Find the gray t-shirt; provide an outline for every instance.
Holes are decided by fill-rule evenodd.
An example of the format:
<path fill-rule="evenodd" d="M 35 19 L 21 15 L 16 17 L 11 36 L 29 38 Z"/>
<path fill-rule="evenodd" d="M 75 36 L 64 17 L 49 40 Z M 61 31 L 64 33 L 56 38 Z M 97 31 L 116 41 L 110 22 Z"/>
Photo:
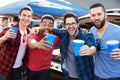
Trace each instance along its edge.
<path fill-rule="evenodd" d="M 74 78 L 78 78 L 77 71 L 76 73 L 75 61 L 73 49 L 73 42 L 71 42 L 75 39 L 74 38 L 70 38 L 70 42 L 68 48 L 66 60 L 66 64 L 70 77 Z"/>
<path fill-rule="evenodd" d="M 95 69 L 94 71 L 96 76 L 100 77 L 101 78 L 105 78 L 103 79 L 110 78 L 119 77 L 120 79 L 120 60 L 115 60 L 110 57 L 110 52 L 109 54 L 108 48 L 106 44 L 107 41 L 112 40 L 118 40 L 120 43 L 120 34 L 119 36 L 120 30 L 120 26 L 115 25 L 110 23 L 109 25 L 102 36 L 100 40 L 100 49 L 96 55 L 95 58 L 95 63 L 96 61 L 95 65 Z M 97 38 L 98 40 L 97 29 L 95 27 L 92 27 L 90 31 L 92 33 L 93 33 L 95 41 Z"/>

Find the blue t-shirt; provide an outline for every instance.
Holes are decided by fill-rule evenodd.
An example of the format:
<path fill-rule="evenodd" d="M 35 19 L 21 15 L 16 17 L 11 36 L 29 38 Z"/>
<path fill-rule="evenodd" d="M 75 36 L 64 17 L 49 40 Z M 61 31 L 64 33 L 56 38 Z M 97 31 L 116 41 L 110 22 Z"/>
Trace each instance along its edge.
<path fill-rule="evenodd" d="M 120 43 L 120 33 L 119 35 L 120 31 L 120 26 L 115 25 L 111 23 L 110 23 L 103 35 L 100 40 L 100 46 L 101 50 L 98 50 L 96 55 L 95 58 L 95 69 L 94 71 L 95 75 L 101 78 L 109 78 L 120 77 L 120 60 L 113 60 L 110 56 L 110 54 L 107 47 L 106 42 L 109 40 L 118 40 Z M 90 31 L 92 34 L 93 32 L 94 38 L 96 40 L 98 39 L 97 30 L 95 27 L 92 27 Z"/>

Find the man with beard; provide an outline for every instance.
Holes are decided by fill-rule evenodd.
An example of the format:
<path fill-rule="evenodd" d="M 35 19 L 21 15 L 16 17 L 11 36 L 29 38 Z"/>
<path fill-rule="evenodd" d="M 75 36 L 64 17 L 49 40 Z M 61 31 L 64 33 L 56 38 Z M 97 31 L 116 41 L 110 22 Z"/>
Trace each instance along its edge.
<path fill-rule="evenodd" d="M 90 12 L 91 16 L 90 17 L 94 26 L 94 27 L 91 28 L 90 32 L 93 33 L 94 37 L 95 41 L 96 39 L 97 50 L 97 54 L 95 56 L 95 70 L 94 68 L 95 79 L 93 80 L 120 80 L 120 49 L 114 49 L 110 54 L 107 47 L 106 42 L 110 40 L 118 40 L 120 43 L 120 36 L 119 34 L 120 30 L 120 26 L 118 26 L 107 21 L 107 14 L 103 5 L 99 3 L 95 3 L 97 4 L 93 4 L 90 8 Z"/>
<path fill-rule="evenodd" d="M 74 13 L 68 12 L 64 14 L 63 18 L 65 29 L 60 29 L 62 30 L 57 29 L 53 29 L 53 32 L 60 37 L 62 42 L 60 43 L 62 43 L 61 50 L 60 48 L 61 52 L 62 62 L 61 60 L 63 73 L 65 76 L 65 80 L 93 80 L 94 73 L 93 69 L 94 69 L 93 57 L 91 56 L 83 56 L 85 55 L 78 56 L 74 56 L 73 47 L 73 40 L 78 39 L 83 40 L 85 41 L 85 45 L 84 46 L 80 48 L 80 55 L 81 53 L 86 54 L 95 54 L 96 52 L 96 51 L 93 35 L 88 33 L 82 33 L 82 30 L 80 29 L 79 28 L 78 18 Z"/>
<path fill-rule="evenodd" d="M 45 40 L 46 33 L 49 33 L 54 35 L 51 30 L 54 28 L 54 18 L 50 15 L 47 14 L 47 15 L 42 16 L 41 19 L 40 27 L 37 27 L 36 29 L 32 29 L 37 31 L 32 31 L 37 33 L 36 34 L 32 33 L 30 34 L 28 38 L 29 38 L 28 40 L 29 52 L 28 65 L 27 76 L 27 80 L 49 80 L 49 74 L 51 61 L 52 55 L 53 50 L 57 42 L 58 44 L 60 39 L 58 37 L 55 41 L 53 45 Z M 52 45 L 53 46 L 47 46 L 48 44 Z"/>

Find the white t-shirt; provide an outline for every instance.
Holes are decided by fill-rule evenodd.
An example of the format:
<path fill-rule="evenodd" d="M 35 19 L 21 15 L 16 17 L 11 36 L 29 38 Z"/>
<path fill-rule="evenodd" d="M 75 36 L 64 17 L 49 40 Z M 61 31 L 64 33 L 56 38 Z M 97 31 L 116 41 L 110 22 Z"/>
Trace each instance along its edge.
<path fill-rule="evenodd" d="M 13 68 L 17 68 L 21 66 L 22 64 L 22 60 L 25 54 L 27 43 L 28 42 L 24 42 L 24 34 L 26 34 L 27 36 L 27 31 L 24 33 L 24 32 L 20 30 L 21 36 L 21 40 L 18 52 L 15 62 Z"/>

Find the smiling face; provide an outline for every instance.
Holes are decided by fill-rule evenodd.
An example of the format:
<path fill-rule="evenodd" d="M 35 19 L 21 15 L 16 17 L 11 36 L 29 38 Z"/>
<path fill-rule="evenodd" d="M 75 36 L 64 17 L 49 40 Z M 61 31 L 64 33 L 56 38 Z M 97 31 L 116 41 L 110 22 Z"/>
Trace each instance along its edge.
<path fill-rule="evenodd" d="M 8 26 L 8 20 L 7 19 L 3 21 L 2 25 L 4 26 Z"/>
<path fill-rule="evenodd" d="M 28 10 L 23 10 L 19 16 L 20 21 L 19 22 L 20 26 L 25 27 L 27 27 L 30 23 L 32 19 L 32 12 Z"/>
<path fill-rule="evenodd" d="M 78 31 L 79 24 L 77 23 L 74 17 L 70 17 L 66 18 L 66 20 L 65 27 L 69 34 L 71 36 L 75 37 L 77 35 Z"/>
<path fill-rule="evenodd" d="M 8 27 L 8 18 L 7 17 L 3 17 L 2 20 L 2 26 L 4 27 Z"/>
<path fill-rule="evenodd" d="M 41 23 L 40 24 L 41 29 L 43 30 L 43 34 L 46 35 L 46 33 L 50 33 L 54 27 L 54 23 L 53 20 L 49 19 L 43 19 Z"/>
<path fill-rule="evenodd" d="M 97 8 L 92 8 L 90 11 L 91 16 L 90 17 L 92 21 L 93 25 L 96 25 L 94 26 L 98 29 L 101 29 L 105 24 L 105 23 L 107 16 L 105 12 L 103 11 L 102 7 L 95 7 Z"/>

